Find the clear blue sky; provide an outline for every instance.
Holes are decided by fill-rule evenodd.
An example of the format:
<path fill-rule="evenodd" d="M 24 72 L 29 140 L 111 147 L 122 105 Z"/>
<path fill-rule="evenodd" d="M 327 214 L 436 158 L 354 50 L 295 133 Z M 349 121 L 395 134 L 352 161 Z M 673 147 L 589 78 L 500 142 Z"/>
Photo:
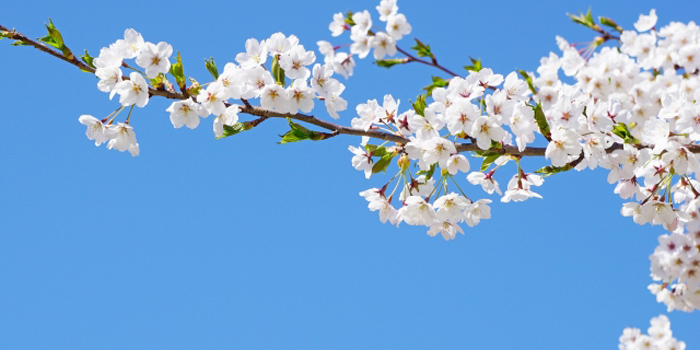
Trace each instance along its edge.
<path fill-rule="evenodd" d="M 637 225 L 618 214 L 623 201 L 613 194 L 604 172 L 573 172 L 549 178 L 538 192 L 545 198 L 503 205 L 493 196 L 492 217 L 451 242 L 426 236 L 424 227 L 382 225 L 358 192 L 385 183 L 387 176 L 369 180 L 351 167 L 347 145 L 360 143 L 357 137 L 339 137 L 323 142 L 276 145 L 286 126 L 282 120 L 267 121 L 254 131 L 223 140 L 214 140 L 210 116 L 195 130 L 172 128 L 165 110 L 170 101 L 152 99 L 146 109 L 135 110 L 132 121 L 142 150 L 139 157 L 95 147 L 77 118 L 84 113 L 104 117 L 119 105 L 96 88 L 96 78 L 33 49 L 12 47 L 4 40 L 0 42 L 0 94 L 3 98 L 0 134 L 0 340 L 1 349 L 361 349 L 507 349 L 614 349 L 625 326 L 648 329 L 649 319 L 666 311 L 645 288 L 650 283 L 649 258 L 663 229 Z M 125 28 L 136 28 L 148 42 L 166 41 L 182 53 L 186 74 L 206 82 L 203 58 L 214 57 L 221 67 L 243 49 L 246 38 L 266 39 L 272 33 L 296 34 L 308 49 L 321 39 L 340 44 L 349 42 L 348 36 L 333 39 L 327 28 L 334 12 L 370 9 L 376 22 L 375 1 L 234 2 L 217 0 L 204 2 L 166 1 L 85 2 L 13 1 L 3 5 L 0 23 L 36 38 L 45 34 L 43 24 L 50 16 L 76 54 L 87 48 L 92 53 L 122 37 Z M 629 29 L 640 14 L 656 7 L 660 23 L 695 20 L 697 4 L 682 3 L 590 1 L 546 2 L 503 1 L 490 3 L 455 1 L 433 2 L 399 0 L 399 8 L 413 26 L 412 35 L 431 45 L 440 62 L 458 72 L 471 54 L 502 75 L 514 69 L 535 70 L 541 57 L 556 49 L 554 35 L 561 34 L 572 42 L 592 40 L 591 33 L 571 22 L 564 14 L 592 8 L 595 15 L 608 15 Z M 438 72 L 418 65 L 379 69 L 366 60 L 359 63 L 344 95 L 351 107 L 339 120 L 349 126 L 355 105 L 391 92 L 405 107 Z M 673 333 L 692 349 L 700 346 L 700 319 L 697 314 L 670 313 Z M 540 159 L 524 163 L 531 171 L 544 164 Z M 467 184 L 467 192 L 480 195 L 481 189 Z M 399 46 L 410 47 L 408 37 Z"/>

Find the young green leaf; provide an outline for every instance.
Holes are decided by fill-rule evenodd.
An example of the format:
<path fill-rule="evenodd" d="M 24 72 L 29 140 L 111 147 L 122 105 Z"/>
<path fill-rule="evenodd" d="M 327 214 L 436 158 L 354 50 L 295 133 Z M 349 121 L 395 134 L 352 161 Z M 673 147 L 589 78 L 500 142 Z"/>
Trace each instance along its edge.
<path fill-rule="evenodd" d="M 599 18 L 599 22 L 603 25 L 610 27 L 615 30 L 621 33 L 623 32 L 623 28 L 616 23 L 616 22 L 611 19 L 606 17 L 600 16 Z"/>
<path fill-rule="evenodd" d="M 448 85 L 448 82 L 441 78 L 433 75 L 432 80 L 432 84 L 423 88 L 423 89 L 427 91 L 426 95 L 431 97 L 433 89 L 440 87 L 444 87 Z"/>
<path fill-rule="evenodd" d="M 412 49 L 416 51 L 418 56 L 421 57 L 429 57 L 433 60 L 435 58 L 429 46 L 430 45 L 426 45 L 419 40 L 417 39 L 413 39 L 416 41 L 416 45 L 411 48 Z"/>
<path fill-rule="evenodd" d="M 470 58 L 472 65 L 468 66 L 464 66 L 464 68 L 468 71 L 479 72 L 482 68 L 482 63 L 480 59 L 475 59 L 471 57 Z"/>
<path fill-rule="evenodd" d="M 250 130 L 250 126 L 246 123 L 242 123 L 240 122 L 233 125 L 234 126 L 224 125 L 223 127 L 224 133 L 220 136 L 216 139 L 220 139 L 235 135 L 243 131 Z"/>
<path fill-rule="evenodd" d="M 150 79 L 151 86 L 152 86 L 158 90 L 163 90 L 165 89 L 165 85 L 169 83 L 166 77 L 163 73 L 159 73 L 154 79 Z"/>
<path fill-rule="evenodd" d="M 290 128 L 292 129 L 283 135 L 281 135 L 282 139 L 279 143 L 283 144 L 305 140 L 318 140 L 322 139 L 320 133 L 310 130 L 298 124 L 293 122 L 290 118 L 287 118 Z"/>
<path fill-rule="evenodd" d="M 431 179 L 432 178 L 437 167 L 437 165 L 436 164 L 432 164 L 430 169 L 426 172 L 425 181 L 427 181 Z"/>
<path fill-rule="evenodd" d="M 353 13 L 352 11 L 348 11 L 346 14 L 345 19 L 345 23 L 349 26 L 351 27 L 355 25 L 355 23 L 353 20 Z"/>
<path fill-rule="evenodd" d="M 535 171 L 535 173 L 540 174 L 544 176 L 548 176 L 559 173 L 568 171 L 574 168 L 575 167 L 570 164 L 566 164 L 563 166 L 558 167 L 552 166 L 546 166 L 539 169 Z"/>
<path fill-rule="evenodd" d="M 38 39 L 38 40 L 47 44 L 57 49 L 61 50 L 64 46 L 63 40 L 61 35 L 59 31 L 55 27 L 51 19 L 49 19 L 49 23 L 45 25 L 48 31 L 48 35 L 44 37 Z"/>
<path fill-rule="evenodd" d="M 85 53 L 81 58 L 86 64 L 92 68 L 96 68 L 93 63 L 94 57 L 90 56 L 90 55 L 86 49 L 85 52 Z"/>
<path fill-rule="evenodd" d="M 211 59 L 205 59 L 205 66 L 206 68 L 215 79 L 218 79 L 219 75 L 218 69 L 215 62 L 213 58 L 209 58 Z"/>
<path fill-rule="evenodd" d="M 404 58 L 403 59 L 399 58 L 400 59 L 386 59 L 376 60 L 374 63 L 380 67 L 387 68 L 389 68 L 395 65 L 400 64 L 404 64 L 408 62 L 408 60 Z"/>
<path fill-rule="evenodd" d="M 385 172 L 388 167 L 391 163 L 392 160 L 395 155 L 394 153 L 386 153 L 373 165 L 372 172 L 373 173 Z"/>
<path fill-rule="evenodd" d="M 180 89 L 184 89 L 186 80 L 180 52 L 178 50 L 176 57 L 176 63 L 172 64 L 170 70 L 170 74 L 175 78 L 176 82 L 180 88 Z"/>
<path fill-rule="evenodd" d="M 417 114 L 424 116 L 424 112 L 426 107 L 427 107 L 426 99 L 426 95 L 418 95 L 416 99 L 416 102 L 414 103 L 409 100 L 409 101 Z"/>
<path fill-rule="evenodd" d="M 192 96 L 194 96 L 198 95 L 201 89 L 201 86 L 194 78 L 190 77 L 189 79 L 191 84 L 190 87 L 187 88 L 187 93 Z"/>
<path fill-rule="evenodd" d="M 635 138 L 631 133 L 627 125 L 621 122 L 618 122 L 618 123 L 614 125 L 612 132 L 616 135 L 623 139 L 624 143 L 629 144 L 638 144 L 641 142 Z"/>
<path fill-rule="evenodd" d="M 273 59 L 271 66 L 272 74 L 275 79 L 276 83 L 282 86 L 285 86 L 286 81 L 285 71 L 281 68 L 279 64 L 278 58 L 276 55 Z"/>
<path fill-rule="evenodd" d="M 487 170 L 502 154 L 498 153 L 492 153 L 484 158 L 480 167 L 480 170 L 483 171 Z"/>
<path fill-rule="evenodd" d="M 551 135 L 548 123 L 542 109 L 541 101 L 536 105 L 530 107 L 534 109 L 535 116 L 534 116 L 541 134 L 549 141 L 551 139 Z"/>
<path fill-rule="evenodd" d="M 387 152 L 385 147 L 380 147 L 376 145 L 368 144 L 364 147 L 366 151 L 366 152 L 370 153 L 374 156 L 378 156 L 380 157 L 384 156 Z"/>
<path fill-rule="evenodd" d="M 537 90 L 534 85 L 532 78 L 526 71 L 522 70 L 517 70 L 518 74 L 525 80 L 528 86 L 528 87 L 533 94 L 537 94 Z"/>

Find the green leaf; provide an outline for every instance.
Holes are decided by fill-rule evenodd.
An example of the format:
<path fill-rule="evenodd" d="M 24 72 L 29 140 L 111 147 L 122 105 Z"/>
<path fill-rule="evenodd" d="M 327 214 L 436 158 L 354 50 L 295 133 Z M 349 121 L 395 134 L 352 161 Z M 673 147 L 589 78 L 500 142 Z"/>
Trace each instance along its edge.
<path fill-rule="evenodd" d="M 437 167 L 436 164 L 432 164 L 430 169 L 427 172 L 425 177 L 425 181 L 427 181 L 431 179 L 432 178 Z"/>
<path fill-rule="evenodd" d="M 475 150 L 473 156 L 476 157 L 485 158 L 494 155 L 501 155 L 501 153 L 492 151 L 490 150 L 477 150 L 476 152 Z"/>
<path fill-rule="evenodd" d="M 13 46 L 28 46 L 31 45 L 25 42 L 20 40 L 16 40 L 10 45 Z"/>
<path fill-rule="evenodd" d="M 224 125 L 223 127 L 224 133 L 220 136 L 216 139 L 220 139 L 235 135 L 243 131 L 249 130 L 250 129 L 249 125 L 246 124 L 248 123 L 241 123 L 239 122 L 233 125 L 234 126 Z"/>
<path fill-rule="evenodd" d="M 286 81 L 285 71 L 281 68 L 279 64 L 278 58 L 276 55 L 273 59 L 271 66 L 273 76 L 275 79 L 276 83 L 282 86 L 285 86 L 285 79 Z"/>
<path fill-rule="evenodd" d="M 81 58 L 86 64 L 92 68 L 96 68 L 93 63 L 94 57 L 90 56 L 90 55 L 86 49 L 85 52 L 85 53 Z"/>
<path fill-rule="evenodd" d="M 612 132 L 616 135 L 623 139 L 624 143 L 629 144 L 633 144 L 635 145 L 640 143 L 640 141 L 635 138 L 631 133 L 627 125 L 621 122 L 618 122 L 618 123 L 614 125 Z"/>
<path fill-rule="evenodd" d="M 322 135 L 317 132 L 309 130 L 306 128 L 298 124 L 293 122 L 290 118 L 287 118 L 290 128 L 292 129 L 283 135 L 281 135 L 282 139 L 279 143 L 282 144 L 290 143 L 305 140 L 318 140 L 322 139 Z"/>
<path fill-rule="evenodd" d="M 418 56 L 421 57 L 429 57 L 433 59 L 435 58 L 429 46 L 424 44 L 419 40 L 417 39 L 413 39 L 416 41 L 416 45 L 411 48 L 412 49 L 416 51 Z"/>
<path fill-rule="evenodd" d="M 170 70 L 170 74 L 175 78 L 176 82 L 181 89 L 183 89 L 185 85 L 186 79 L 184 72 L 181 55 L 178 50 L 176 58 L 176 63 L 172 64 Z"/>
<path fill-rule="evenodd" d="M 432 84 L 423 88 L 423 89 L 427 91 L 426 95 L 431 97 L 433 89 L 440 87 L 444 87 L 448 85 L 448 82 L 441 78 L 433 75 L 432 80 Z"/>
<path fill-rule="evenodd" d="M 480 167 L 481 171 L 487 170 L 494 161 L 504 154 L 490 150 L 479 150 L 474 152 L 473 156 L 477 157 L 484 158 Z M 493 141 L 491 146 L 499 150 L 501 147 L 500 143 L 498 143 L 498 146 L 494 146 Z"/>
<path fill-rule="evenodd" d="M 218 79 L 219 75 L 218 69 L 215 62 L 213 58 L 208 59 L 210 60 L 205 59 L 205 66 L 206 68 L 215 79 Z"/>
<path fill-rule="evenodd" d="M 537 105 L 531 106 L 535 114 L 534 116 L 541 134 L 548 140 L 549 140 L 551 136 L 549 126 L 545 116 L 543 112 L 541 103 L 538 101 Z"/>
<path fill-rule="evenodd" d="M 585 15 L 581 12 L 580 11 L 579 15 L 567 14 L 572 20 L 574 22 L 590 28 L 592 28 L 596 25 L 591 13 L 590 7 L 588 11 Z"/>
<path fill-rule="evenodd" d="M 537 91 L 534 85 L 532 78 L 526 71 L 522 70 L 518 70 L 519 75 L 525 80 L 528 86 L 528 87 L 533 94 L 537 94 Z"/>
<path fill-rule="evenodd" d="M 159 90 L 163 90 L 167 80 L 166 76 L 162 73 L 159 73 L 154 79 L 150 79 L 151 86 L 152 86 Z"/>
<path fill-rule="evenodd" d="M 483 67 L 482 68 L 482 63 L 480 59 L 475 59 L 471 57 L 470 58 L 472 65 L 468 66 L 464 66 L 464 68 L 468 71 L 479 72 Z"/>
<path fill-rule="evenodd" d="M 397 59 L 386 59 L 376 60 L 374 63 L 380 67 L 389 68 L 395 65 L 400 64 L 404 64 L 408 62 L 408 60 L 404 58 L 403 59 L 399 58 Z"/>
<path fill-rule="evenodd" d="M 484 158 L 480 167 L 480 170 L 483 171 L 487 170 L 502 154 L 494 152 Z"/>
<path fill-rule="evenodd" d="M 349 25 L 351 27 L 355 25 L 355 23 L 353 20 L 353 13 L 352 11 L 348 11 L 346 14 L 345 19 L 345 23 Z"/>
<path fill-rule="evenodd" d="M 550 166 L 546 166 L 535 171 L 535 173 L 545 175 L 543 176 L 548 176 L 559 173 L 568 171 L 574 168 L 574 166 L 570 164 L 566 164 L 566 165 L 560 167 Z"/>
<path fill-rule="evenodd" d="M 599 16 L 599 22 L 603 25 L 610 27 L 615 30 L 621 33 L 623 32 L 623 29 L 616 22 L 609 18 L 601 16 Z"/>
<path fill-rule="evenodd" d="M 51 19 L 49 19 L 49 23 L 45 25 L 48 31 L 48 35 L 44 37 L 38 39 L 38 40 L 47 44 L 48 45 L 60 50 L 62 50 L 64 46 L 64 42 L 60 33 L 55 27 Z"/>
<path fill-rule="evenodd" d="M 385 147 L 380 147 L 376 145 L 368 144 L 364 147 L 366 152 L 370 153 L 374 156 L 378 156 L 380 157 L 384 156 L 387 152 Z"/>
<path fill-rule="evenodd" d="M 426 99 L 426 95 L 418 95 L 416 99 L 416 102 L 414 103 L 409 100 L 416 113 L 422 116 L 424 116 L 424 111 L 427 106 Z"/>
<path fill-rule="evenodd" d="M 373 166 L 372 171 L 372 173 L 386 172 L 386 170 L 391 163 L 392 160 L 395 155 L 394 153 L 387 153 L 381 157 Z"/>
<path fill-rule="evenodd" d="M 0 31 L 0 40 L 5 39 L 3 38 L 8 38 L 12 37 L 12 34 L 10 32 L 4 31 Z"/>
<path fill-rule="evenodd" d="M 201 85 L 193 78 L 191 76 L 189 79 L 191 83 L 190 87 L 188 88 L 187 89 L 187 93 L 192 96 L 194 96 L 198 95 L 201 89 Z"/>

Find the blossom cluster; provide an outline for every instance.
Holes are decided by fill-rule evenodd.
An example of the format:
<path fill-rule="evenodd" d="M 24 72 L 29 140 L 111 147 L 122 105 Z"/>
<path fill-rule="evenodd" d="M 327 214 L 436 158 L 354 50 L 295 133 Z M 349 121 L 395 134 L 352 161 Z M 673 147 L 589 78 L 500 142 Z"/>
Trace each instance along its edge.
<path fill-rule="evenodd" d="M 657 296 L 657 300 L 666 304 L 669 312 L 673 310 L 692 311 L 700 308 L 700 230 L 692 234 L 675 233 L 659 236 L 659 245 L 651 256 L 651 275 L 654 280 L 662 282 L 649 285 L 649 290 Z"/>
<path fill-rule="evenodd" d="M 171 64 L 169 60 L 173 50 L 170 44 L 163 42 L 156 44 L 145 42 L 141 34 L 132 29 L 126 29 L 123 39 L 119 39 L 108 47 L 102 48 L 99 55 L 92 62 L 95 68 L 95 75 L 100 79 L 97 85 L 99 90 L 110 94 L 110 99 L 119 94 L 119 102 L 123 107 L 134 106 L 143 107 L 147 105 L 149 98 L 148 82 L 140 72 L 131 72 L 128 78 L 124 78 L 121 67 L 129 67 L 123 60 L 128 59 L 135 59 L 136 64 L 145 70 L 146 77 L 151 79 L 169 71 Z M 79 118 L 80 122 L 88 127 L 86 133 L 89 139 L 95 140 L 96 147 L 108 140 L 108 149 L 116 149 L 122 152 L 128 150 L 133 157 L 139 154 L 139 146 L 132 128 L 129 124 L 127 117 L 126 122 L 113 125 L 114 118 L 101 120 L 88 115 L 84 115 Z M 123 109 L 121 108 L 114 113 L 114 117 Z"/>
<path fill-rule="evenodd" d="M 669 319 L 665 315 L 661 315 L 650 320 L 651 325 L 646 334 L 642 334 L 640 329 L 629 327 L 625 329 L 619 339 L 619 350 L 684 350 L 686 346 L 685 342 L 677 340 L 673 335 Z"/>
<path fill-rule="evenodd" d="M 408 22 L 405 15 L 398 13 L 398 8 L 396 0 L 382 0 L 376 8 L 380 16 L 379 20 L 386 23 L 385 32 L 373 32 L 372 27 L 373 22 L 369 10 L 354 13 L 347 20 L 342 12 L 335 14 L 329 28 L 333 36 L 338 36 L 348 29 L 352 32 L 350 38 L 353 42 L 350 46 L 350 56 L 346 53 L 335 54 L 335 52 L 322 49 L 331 47 L 325 41 L 320 43 L 322 47 L 321 51 L 326 57 L 326 61 L 342 62 L 354 54 L 361 58 L 366 58 L 372 49 L 376 60 L 382 59 L 386 56 L 394 56 L 397 51 L 396 43 L 411 32 L 412 28 Z"/>
<path fill-rule="evenodd" d="M 201 85 L 195 82 L 187 92 L 191 94 L 188 98 L 174 102 L 167 108 L 172 125 L 176 128 L 187 127 L 194 130 L 199 124 L 201 118 L 214 114 L 213 131 L 217 137 L 222 136 L 225 127 L 237 124 L 241 105 L 230 103 L 231 98 L 245 101 L 258 98 L 262 108 L 282 114 L 308 113 L 314 108 L 315 100 L 323 100 L 327 111 L 333 118 L 339 118 L 338 112 L 347 109 L 347 103 L 340 95 L 346 87 L 332 76 L 337 73 L 347 76 L 352 73 L 351 59 L 345 62 L 328 62 L 322 65 L 316 62 L 316 53 L 305 49 L 296 36 L 276 33 L 265 40 L 248 39 L 245 44 L 245 51 L 234 56 L 237 63 L 226 63 L 222 73 L 212 82 Z M 166 75 L 171 69 L 170 57 L 173 51 L 169 44 L 162 42 L 157 45 L 144 41 L 141 35 L 133 29 L 127 29 L 123 38 L 101 50 L 99 56 L 93 61 L 99 81 L 97 88 L 110 94 L 110 98 L 119 93 L 122 108 L 103 120 L 92 117 L 81 118 L 80 122 L 88 126 L 87 136 L 101 145 L 103 139 L 113 139 L 122 134 L 111 132 L 115 117 L 127 106 L 145 107 L 149 99 L 149 80 L 154 86 L 159 82 L 167 82 Z M 109 142 L 108 148 L 115 148 L 122 151 L 129 149 L 133 155 L 138 155 L 138 146 L 128 119 L 123 123 L 118 123 L 121 130 L 128 130 L 131 142 L 128 147 L 122 147 L 122 141 Z M 146 72 L 134 71 L 128 77 L 122 76 L 122 68 L 134 69 L 123 61 L 132 58 Z M 172 84 L 167 83 L 165 88 L 174 93 Z"/>
<path fill-rule="evenodd" d="M 601 167 L 609 170 L 608 182 L 617 184 L 614 191 L 624 199 L 637 200 L 624 204 L 621 213 L 639 224 L 661 225 L 676 237 L 688 237 L 685 251 L 671 252 L 662 244 L 652 258 L 652 277 L 665 283 L 649 287 L 669 308 L 691 311 L 699 306 L 697 242 L 688 232 L 700 232 L 700 183 L 694 179 L 700 164 L 695 154 L 700 136 L 700 28 L 694 24 L 673 23 L 656 30 L 657 17 L 653 9 L 649 15 L 641 15 L 633 31 L 621 31 L 619 48 L 605 47 L 595 53 L 602 40 L 596 39 L 587 48 L 579 49 L 558 36 L 557 42 L 562 54 L 552 54 L 542 59 L 536 72 L 519 75 L 513 71 L 505 77 L 488 69 L 474 70 L 464 77 L 452 77 L 441 87 L 432 89 L 432 102 L 420 109 L 413 106 L 400 111 L 400 101 L 387 94 L 381 103 L 373 99 L 357 106 L 352 127 L 363 130 L 380 130 L 407 138 L 409 143 L 386 147 L 362 143 L 363 148 L 350 146 L 353 166 L 370 177 L 389 151 L 400 157 L 394 192 L 386 193 L 389 183 L 380 189 L 374 188 L 361 193 L 373 211 L 379 211 L 381 222 L 427 226 L 429 235 L 440 233 L 448 240 L 463 232 L 457 224 L 464 222 L 471 226 L 479 221 L 473 220 L 472 207 L 486 208 L 481 218 L 490 218 L 489 199 L 471 200 L 453 179 L 458 172 L 466 173 L 468 183 L 481 186 L 487 194 L 499 193 L 502 202 L 519 201 L 541 196 L 531 189 L 544 183 L 541 175 L 525 173 L 520 166 L 520 155 L 503 151 L 508 146 L 522 152 L 534 143 L 538 133 L 548 141 L 544 155 L 553 166 L 540 172 L 547 175 L 572 168 L 579 170 Z M 517 169 L 503 194 L 494 173 L 511 160 L 516 160 Z M 476 145 L 481 151 L 476 155 L 485 158 L 480 171 L 470 171 L 470 162 L 458 148 L 465 145 Z M 330 28 L 334 35 L 339 34 L 341 14 L 337 14 Z M 419 171 L 413 174 L 406 162 L 415 161 Z M 454 182 L 460 194 L 448 190 L 448 181 Z M 394 207 L 393 200 L 397 189 L 400 206 Z M 483 166 L 488 158 L 495 167 Z M 360 26 L 369 20 L 360 15 Z M 354 47 L 360 47 L 353 31 Z"/>
<path fill-rule="evenodd" d="M 350 146 L 352 166 L 368 178 L 395 163 L 399 170 L 385 185 L 361 192 L 371 211 L 378 211 L 381 222 L 426 226 L 431 237 L 440 234 L 446 240 L 454 239 L 464 223 L 471 227 L 490 217 L 490 199 L 467 194 L 458 182 L 460 176 L 489 195 L 498 194 L 502 203 L 542 197 L 533 190 L 544 183 L 544 177 L 561 171 L 605 168 L 617 194 L 632 201 L 624 204 L 621 213 L 640 224 L 660 225 L 673 234 L 662 236 L 656 252 L 652 256 L 652 277 L 663 283 L 650 286 L 650 290 L 671 309 L 690 311 L 699 308 L 698 249 L 700 183 L 693 178 L 700 169 L 700 162 L 695 154 L 700 148 L 700 28 L 694 24 L 672 23 L 657 30 L 654 10 L 648 15 L 642 15 L 632 31 L 620 31 L 620 37 L 597 38 L 588 47 L 578 48 L 557 36 L 560 54 L 551 53 L 542 59 L 535 72 L 512 72 L 503 76 L 487 68 L 473 67 L 467 75 L 450 77 L 429 89 L 430 102 L 422 99 L 400 110 L 401 101 L 388 94 L 380 101 L 370 100 L 357 106 L 351 127 L 361 132 L 380 131 L 406 139 L 405 143 L 372 145 L 365 136 L 360 147 Z M 213 130 L 217 138 L 240 122 L 238 113 L 250 111 L 249 100 L 259 99 L 260 108 L 284 117 L 313 111 L 316 101 L 323 101 L 328 114 L 335 119 L 348 105 L 341 95 L 346 87 L 333 75 L 352 76 L 356 57 L 382 59 L 402 51 L 395 44 L 412 30 L 404 14 L 400 14 L 395 0 L 382 0 L 377 9 L 384 30 L 373 27 L 372 14 L 367 10 L 345 14 L 335 14 L 329 28 L 333 37 L 350 32 L 349 53 L 326 41 L 316 43 L 325 62 L 316 64 L 316 54 L 302 46 L 296 36 L 276 33 L 264 40 L 249 38 L 233 62 L 226 63 L 221 74 L 213 68 L 214 81 L 202 85 L 193 80 L 189 88 L 177 81 L 185 97 L 167 107 L 173 127 L 197 128 L 201 118 L 214 115 Z M 138 32 L 127 28 L 124 37 L 102 50 L 94 62 L 100 91 L 119 96 L 120 108 L 102 121 L 91 116 L 80 116 L 80 122 L 87 126 L 86 135 L 98 145 L 107 142 L 107 147 L 138 155 L 139 147 L 128 119 L 115 123 L 116 116 L 127 107 L 145 107 L 154 88 L 175 92 L 165 75 L 172 74 L 170 58 L 174 50 L 168 43 L 146 43 Z M 520 159 L 538 142 L 547 144 L 541 153 L 552 165 L 535 172 L 524 171 Z M 516 167 L 503 192 L 497 178 L 515 162 Z M 619 48 L 607 46 L 597 49 L 610 38 L 619 40 Z M 482 158 L 480 168 L 472 167 L 475 158 Z M 141 71 L 124 62 L 132 58 Z M 125 77 L 122 68 L 135 70 Z M 471 149 L 471 160 L 464 152 Z"/>

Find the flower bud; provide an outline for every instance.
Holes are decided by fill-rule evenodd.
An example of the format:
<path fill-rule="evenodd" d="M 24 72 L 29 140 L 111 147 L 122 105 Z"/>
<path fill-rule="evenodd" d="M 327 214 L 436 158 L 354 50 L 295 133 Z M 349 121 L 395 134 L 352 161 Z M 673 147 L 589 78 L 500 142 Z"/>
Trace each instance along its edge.
<path fill-rule="evenodd" d="M 405 152 L 399 158 L 397 162 L 398 165 L 401 170 L 402 171 L 406 171 L 408 168 L 410 164 L 410 160 Z"/>

